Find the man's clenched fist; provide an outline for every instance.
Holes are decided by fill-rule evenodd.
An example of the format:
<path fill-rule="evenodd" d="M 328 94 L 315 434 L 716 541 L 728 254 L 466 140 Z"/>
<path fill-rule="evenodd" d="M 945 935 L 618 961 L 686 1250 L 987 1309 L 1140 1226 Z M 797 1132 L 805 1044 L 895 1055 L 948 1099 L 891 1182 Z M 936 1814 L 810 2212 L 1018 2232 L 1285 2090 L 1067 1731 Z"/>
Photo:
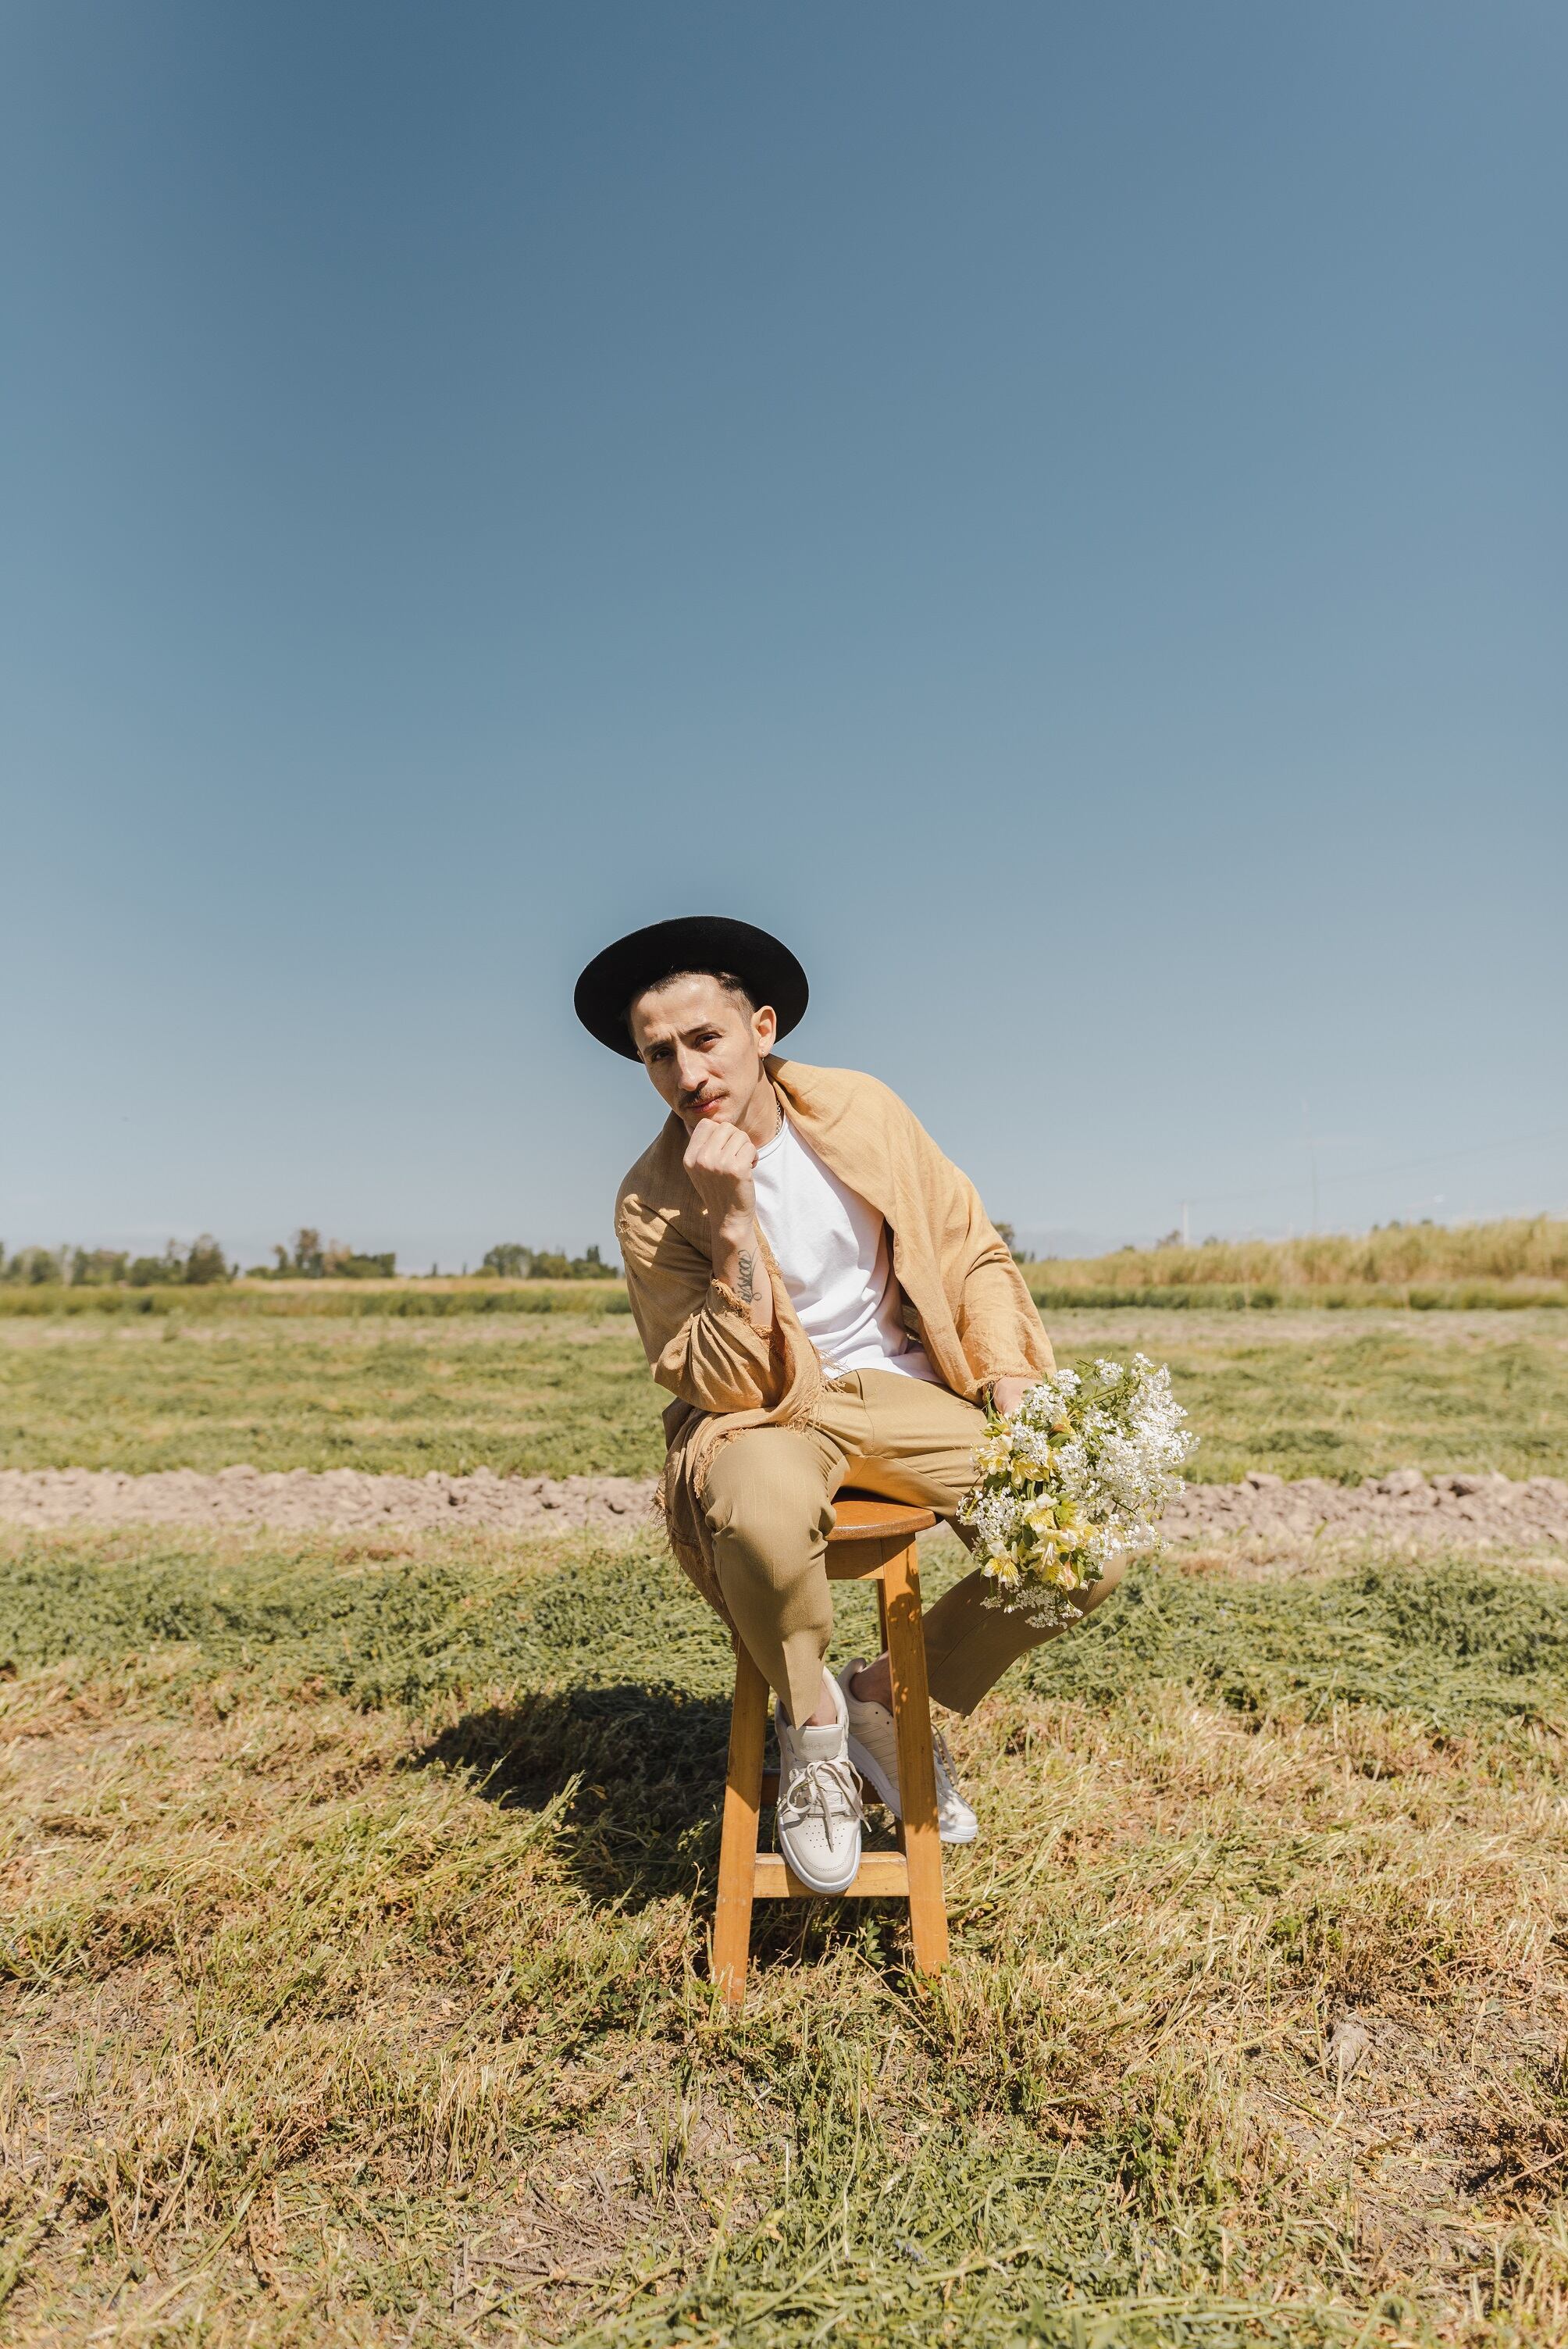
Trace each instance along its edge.
<path fill-rule="evenodd" d="M 691 1133 L 683 1163 L 709 1216 L 715 1278 L 736 1292 L 758 1333 L 769 1331 L 773 1319 L 772 1298 L 756 1225 L 753 1174 L 758 1155 L 755 1145 L 741 1129 L 719 1118 L 700 1121 Z"/>
<path fill-rule="evenodd" d="M 757 1159 L 756 1146 L 738 1126 L 717 1118 L 700 1121 L 692 1131 L 683 1162 L 717 1231 L 737 1232 L 741 1226 L 750 1226 L 756 1205 L 752 1177 Z"/>

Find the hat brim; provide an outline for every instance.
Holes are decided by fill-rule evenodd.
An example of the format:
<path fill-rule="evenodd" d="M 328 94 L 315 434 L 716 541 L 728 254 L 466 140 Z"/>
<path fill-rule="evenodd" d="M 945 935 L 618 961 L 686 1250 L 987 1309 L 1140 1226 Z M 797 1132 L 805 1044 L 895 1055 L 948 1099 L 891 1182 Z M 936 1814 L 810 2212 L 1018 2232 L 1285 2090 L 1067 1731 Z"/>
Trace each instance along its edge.
<path fill-rule="evenodd" d="M 770 1006 L 777 1015 L 779 1036 L 788 1034 L 803 1017 L 809 1002 L 809 983 L 799 961 L 777 937 L 749 924 L 717 916 L 688 916 L 655 923 L 617 940 L 593 958 L 577 980 L 573 1001 L 578 1019 L 594 1038 L 618 1055 L 636 1061 L 640 1057 L 630 1035 L 626 1016 L 631 1003 L 644 989 L 684 969 L 724 971 L 741 980 L 757 1007 Z"/>

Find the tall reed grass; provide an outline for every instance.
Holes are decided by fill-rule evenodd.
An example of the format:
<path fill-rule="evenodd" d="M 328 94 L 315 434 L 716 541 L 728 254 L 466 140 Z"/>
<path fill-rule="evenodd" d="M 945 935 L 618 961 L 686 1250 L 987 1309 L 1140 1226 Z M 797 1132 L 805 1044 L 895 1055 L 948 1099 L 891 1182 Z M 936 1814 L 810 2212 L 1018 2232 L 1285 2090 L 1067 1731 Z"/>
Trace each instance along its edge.
<path fill-rule="evenodd" d="M 1101 1306 L 1119 1303 L 1261 1307 L 1287 1303 L 1344 1305 L 1365 1303 L 1476 1309 L 1511 1305 L 1568 1305 L 1568 1221 L 1541 1216 L 1452 1226 L 1392 1225 L 1364 1235 L 1324 1235 L 1279 1242 L 1209 1240 L 1202 1245 L 1125 1248 L 1094 1258 L 1038 1260 L 1024 1267 L 1037 1302 Z"/>

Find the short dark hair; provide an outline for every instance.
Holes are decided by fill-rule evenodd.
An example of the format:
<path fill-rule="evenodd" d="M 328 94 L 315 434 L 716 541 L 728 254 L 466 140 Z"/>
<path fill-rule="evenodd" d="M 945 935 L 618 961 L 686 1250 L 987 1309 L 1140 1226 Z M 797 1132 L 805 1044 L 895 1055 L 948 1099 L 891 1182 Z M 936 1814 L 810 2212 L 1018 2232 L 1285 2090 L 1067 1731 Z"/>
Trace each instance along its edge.
<path fill-rule="evenodd" d="M 629 1034 L 631 1011 L 634 1005 L 649 992 L 657 991 L 680 979 L 700 976 L 710 977 L 750 1014 L 754 1014 L 758 1008 L 745 982 L 734 973 L 705 965 L 681 964 L 657 978 L 644 982 L 628 1002 L 624 1015 Z"/>

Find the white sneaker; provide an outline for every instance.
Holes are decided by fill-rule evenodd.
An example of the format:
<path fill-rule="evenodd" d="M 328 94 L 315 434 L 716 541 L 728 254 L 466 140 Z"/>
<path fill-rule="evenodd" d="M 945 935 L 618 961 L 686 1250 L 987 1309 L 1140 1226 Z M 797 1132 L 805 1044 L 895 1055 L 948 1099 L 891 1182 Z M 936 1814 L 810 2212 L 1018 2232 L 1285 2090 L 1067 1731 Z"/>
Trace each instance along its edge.
<path fill-rule="evenodd" d="M 843 1892 L 857 1875 L 861 1854 L 861 1823 L 864 1806 L 849 1758 L 847 1707 L 838 1682 L 825 1676 L 825 1685 L 833 1691 L 838 1718 L 831 1726 L 793 1727 L 779 1703 L 775 1722 L 780 1756 L 780 1781 L 775 1824 L 779 1849 L 794 1875 L 816 1891 L 828 1894 Z"/>
<path fill-rule="evenodd" d="M 892 1711 L 874 1702 L 856 1698 L 850 1683 L 865 1668 L 864 1660 L 855 1659 L 838 1678 L 848 1714 L 848 1754 L 852 1765 L 897 1819 L 902 1816 L 895 1726 Z M 959 1791 L 954 1764 L 942 1734 L 934 1734 L 934 1754 L 940 1838 L 944 1844 L 961 1845 L 974 1842 L 978 1833 L 978 1817 Z"/>

